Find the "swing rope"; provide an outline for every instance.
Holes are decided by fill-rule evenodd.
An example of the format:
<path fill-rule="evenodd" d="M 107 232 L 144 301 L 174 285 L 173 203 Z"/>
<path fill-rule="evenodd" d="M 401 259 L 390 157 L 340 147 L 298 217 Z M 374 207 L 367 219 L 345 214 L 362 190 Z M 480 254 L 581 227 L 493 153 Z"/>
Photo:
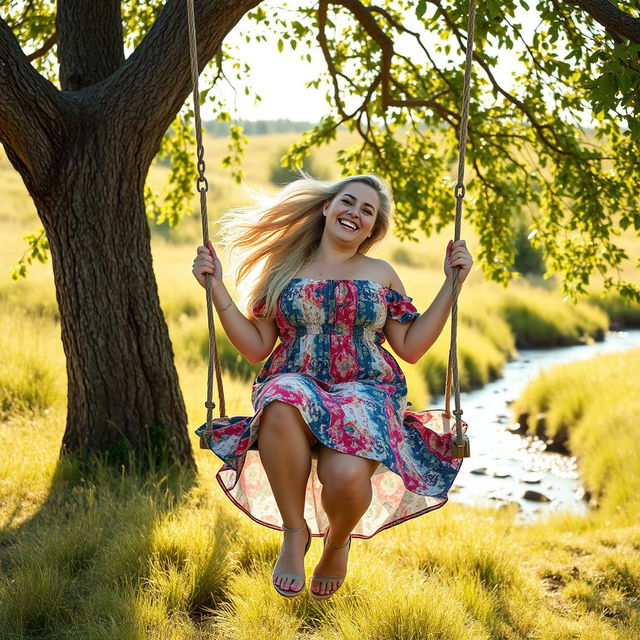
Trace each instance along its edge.
<path fill-rule="evenodd" d="M 470 97 L 470 86 L 475 24 L 476 5 L 475 0 L 470 0 L 467 31 L 467 40 L 463 87 L 463 97 L 460 124 L 458 153 L 459 157 L 457 181 L 454 192 L 456 203 L 454 235 L 454 242 L 460 239 L 463 201 L 465 195 L 464 176 Z M 462 433 L 460 398 L 457 350 L 458 286 L 459 267 L 453 269 L 452 291 L 451 338 L 445 390 L 445 417 L 451 418 L 450 402 L 452 379 L 455 393 L 455 402 L 456 434 L 453 442 L 452 457 L 461 458 L 470 456 L 470 447 L 468 437 Z"/>
<path fill-rule="evenodd" d="M 206 246 L 209 240 L 208 218 L 206 194 L 208 190 L 208 184 L 205 174 L 204 148 L 202 138 L 202 128 L 200 110 L 200 99 L 198 79 L 199 75 L 194 7 L 194 0 L 187 0 L 188 27 L 192 83 L 196 141 L 197 145 L 197 167 L 198 175 L 196 187 L 200 194 L 200 205 L 202 225 L 203 245 Z M 212 424 L 212 412 L 215 405 L 212 399 L 213 393 L 213 369 L 215 364 L 216 379 L 219 403 L 219 417 L 226 417 L 224 394 L 221 369 L 215 337 L 215 327 L 210 283 L 211 274 L 206 273 L 205 278 L 205 284 L 208 328 L 209 348 L 207 384 L 207 398 L 205 405 L 207 412 L 207 430 L 211 430 Z"/>
<path fill-rule="evenodd" d="M 452 443 L 452 458 L 470 457 L 469 439 L 462 431 L 459 384 L 457 349 L 458 286 L 459 267 L 454 267 L 452 285 L 451 340 L 445 388 L 445 407 L 444 416 L 449 420 L 451 416 L 450 403 L 451 388 L 453 383 L 455 398 L 456 433 Z M 197 165 L 198 175 L 196 187 L 200 195 L 200 206 L 202 222 L 203 242 L 205 246 L 209 240 L 206 194 L 208 190 L 208 183 L 205 174 L 204 148 L 202 140 L 202 129 L 198 80 L 199 72 L 198 68 L 194 0 L 186 0 L 187 6 L 191 70 L 193 89 L 194 119 L 197 148 Z M 462 204 L 465 194 L 464 175 L 470 95 L 470 83 L 476 8 L 475 0 L 470 0 L 468 21 L 466 55 L 464 72 L 463 95 L 459 134 L 459 159 L 457 180 L 454 193 L 456 201 L 454 242 L 460 239 L 462 215 Z M 206 406 L 207 410 L 206 431 L 201 435 L 200 448 L 209 449 L 204 433 L 212 431 L 212 410 L 216 406 L 212 399 L 214 365 L 215 369 L 219 404 L 219 414 L 221 418 L 226 418 L 225 404 L 221 368 L 215 338 L 215 328 L 210 283 L 211 274 L 205 274 L 205 284 L 209 340 L 209 349 Z"/>

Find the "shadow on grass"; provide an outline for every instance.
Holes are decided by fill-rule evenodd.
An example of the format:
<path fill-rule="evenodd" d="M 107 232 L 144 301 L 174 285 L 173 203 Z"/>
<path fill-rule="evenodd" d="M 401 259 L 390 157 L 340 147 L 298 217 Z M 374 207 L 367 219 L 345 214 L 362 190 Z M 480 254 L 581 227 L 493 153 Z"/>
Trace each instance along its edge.
<path fill-rule="evenodd" d="M 172 512 L 184 511 L 196 481 L 196 471 L 186 467 L 134 464 L 117 470 L 95 455 L 86 456 L 64 455 L 59 459 L 46 500 L 35 515 L 15 529 L 4 530 L 0 538 L 0 637 L 6 640 L 13 638 L 124 638 L 139 635 L 150 619 L 165 620 L 172 605 L 166 589 L 182 591 L 177 580 L 170 579 L 158 590 L 153 583 L 165 581 L 167 575 L 180 570 L 190 549 L 190 531 L 167 529 L 165 522 L 179 520 Z M 206 540 L 204 534 L 199 546 L 198 569 L 191 574 L 190 592 L 175 607 L 196 617 L 206 609 L 217 607 L 228 568 L 216 560 L 225 555 L 225 535 Z M 216 524 L 216 533 L 225 533 L 225 526 Z M 207 513 L 208 520 L 221 521 L 215 514 Z M 192 523 L 192 529 L 202 528 L 200 523 Z"/>

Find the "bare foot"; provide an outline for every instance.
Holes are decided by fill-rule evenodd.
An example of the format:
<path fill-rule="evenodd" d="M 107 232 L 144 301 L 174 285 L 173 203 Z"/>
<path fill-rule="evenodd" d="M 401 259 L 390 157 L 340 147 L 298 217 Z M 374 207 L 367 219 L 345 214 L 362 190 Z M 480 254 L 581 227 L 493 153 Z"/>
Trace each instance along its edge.
<path fill-rule="evenodd" d="M 313 593 L 319 595 L 326 595 L 334 593 L 342 584 L 346 576 L 349 551 L 350 547 L 348 540 L 333 540 L 330 531 L 327 535 L 327 542 L 330 544 L 325 544 L 321 558 L 314 570 L 313 575 L 321 577 L 324 576 L 332 579 L 320 581 L 312 578 L 310 588 Z M 343 548 L 335 549 L 330 546 L 339 547 Z"/>
<path fill-rule="evenodd" d="M 273 583 L 278 586 L 283 590 L 290 591 L 296 593 L 302 589 L 304 584 L 304 551 L 310 535 L 306 528 L 298 532 L 284 531 L 284 538 L 279 556 L 273 572 Z M 279 577 L 279 573 L 290 574 L 295 574 L 301 576 L 300 581 L 289 577 Z"/>

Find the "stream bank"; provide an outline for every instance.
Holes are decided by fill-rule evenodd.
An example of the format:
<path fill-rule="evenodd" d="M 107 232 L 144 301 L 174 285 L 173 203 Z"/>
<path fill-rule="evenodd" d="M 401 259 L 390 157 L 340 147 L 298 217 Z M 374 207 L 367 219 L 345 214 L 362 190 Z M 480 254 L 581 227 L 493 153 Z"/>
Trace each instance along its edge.
<path fill-rule="evenodd" d="M 640 330 L 635 330 L 608 332 L 603 342 L 540 350 L 520 350 L 517 358 L 505 365 L 503 376 L 479 389 L 461 393 L 461 407 L 464 411 L 463 418 L 469 425 L 468 433 L 471 446 L 471 457 L 465 460 L 450 493 L 451 501 L 477 505 L 494 505 L 504 508 L 511 506 L 518 510 L 517 521 L 528 521 L 555 512 L 566 510 L 585 515 L 588 508 L 575 456 L 563 454 L 561 444 L 547 441 L 536 435 L 536 421 L 541 436 L 543 423 L 537 416 L 529 417 L 529 430 L 524 434 L 509 406 L 521 394 L 527 383 L 549 367 L 594 357 L 601 354 L 626 351 L 640 345 Z M 444 407 L 444 397 L 434 398 L 433 407 Z"/>

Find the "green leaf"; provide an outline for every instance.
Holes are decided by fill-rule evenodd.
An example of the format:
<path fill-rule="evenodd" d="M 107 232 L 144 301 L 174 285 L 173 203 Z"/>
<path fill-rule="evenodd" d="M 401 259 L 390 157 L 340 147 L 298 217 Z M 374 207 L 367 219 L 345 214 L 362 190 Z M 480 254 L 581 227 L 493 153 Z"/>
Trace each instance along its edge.
<path fill-rule="evenodd" d="M 21 277 L 26 278 L 27 274 L 27 265 L 31 265 L 35 259 L 44 264 L 48 258 L 48 253 L 50 249 L 44 228 L 41 225 L 35 232 L 23 234 L 23 239 L 27 241 L 27 249 L 18 261 L 13 267 L 11 273 L 12 280 L 16 280 Z"/>
<path fill-rule="evenodd" d="M 513 279 L 514 230 L 519 222 L 540 230 L 532 240 L 545 256 L 548 273 L 561 275 L 566 296 L 578 295 L 593 272 L 616 272 L 609 287 L 631 297 L 639 290 L 620 279 L 627 259 L 614 241 L 623 231 L 638 233 L 637 144 L 640 137 L 640 76 L 637 72 L 639 45 L 596 36 L 591 16 L 564 3 L 487 0 L 478 7 L 476 54 L 487 71 L 473 74 L 468 149 L 470 176 L 464 217 L 480 237 L 478 262 L 487 277 L 504 284 Z M 422 43 L 430 53 L 423 56 L 419 45 L 406 54 L 403 37 L 382 12 L 366 13 L 388 37 L 393 51 L 389 73 L 391 93 L 398 106 L 384 109 L 379 81 L 381 49 L 368 30 L 343 5 L 327 3 L 327 45 L 340 83 L 337 105 L 333 85 L 319 74 L 302 79 L 308 87 L 328 86 L 326 116 L 291 147 L 290 160 L 299 161 L 312 150 L 335 139 L 338 126 L 354 141 L 335 156 L 340 172 L 379 172 L 392 183 L 397 204 L 393 225 L 399 238 L 415 242 L 448 226 L 453 218 L 450 176 L 455 172 L 456 138 L 462 79 L 458 38 L 464 40 L 468 2 L 429 3 L 387 0 L 378 3 L 392 20 L 410 27 L 416 19 L 422 22 Z M 158 159 L 170 168 L 170 182 L 156 192 L 144 187 L 148 218 L 176 223 L 191 204 L 186 194 L 193 194 L 192 112 L 183 109 L 183 129 L 164 137 Z M 252 26 L 244 33 L 246 42 L 265 43 L 283 53 L 285 40 L 309 62 L 317 34 L 316 9 L 311 2 L 295 7 L 256 8 L 247 14 Z M 29 2 L 11 1 L 2 16 L 15 25 L 23 7 L 30 6 L 29 18 L 13 31 L 25 51 L 36 51 L 55 30 L 55 1 Z M 132 51 L 150 31 L 165 2 L 121 2 L 125 48 Z M 253 97 L 246 64 L 231 55 L 231 45 L 225 45 L 214 61 L 221 78 L 237 82 L 233 95 Z M 242 130 L 229 128 L 228 148 L 222 161 L 237 182 L 242 177 L 241 159 L 247 142 Z M 56 47 L 33 63 L 54 85 L 59 85 Z M 201 97 L 218 117 L 231 125 L 230 106 L 221 103 L 216 85 Z M 514 76 L 506 80 L 498 72 L 507 56 L 514 61 Z M 27 252 L 32 260 L 46 259 L 44 247 L 34 246 Z M 578 126 L 590 111 L 597 115 L 589 130 Z M 428 99 L 434 100 L 432 107 L 401 105 Z M 16 277 L 26 273 L 27 259 L 15 267 Z M 433 19 L 425 20 L 427 8 L 433 6 Z M 584 245 L 572 240 L 580 235 Z"/>

